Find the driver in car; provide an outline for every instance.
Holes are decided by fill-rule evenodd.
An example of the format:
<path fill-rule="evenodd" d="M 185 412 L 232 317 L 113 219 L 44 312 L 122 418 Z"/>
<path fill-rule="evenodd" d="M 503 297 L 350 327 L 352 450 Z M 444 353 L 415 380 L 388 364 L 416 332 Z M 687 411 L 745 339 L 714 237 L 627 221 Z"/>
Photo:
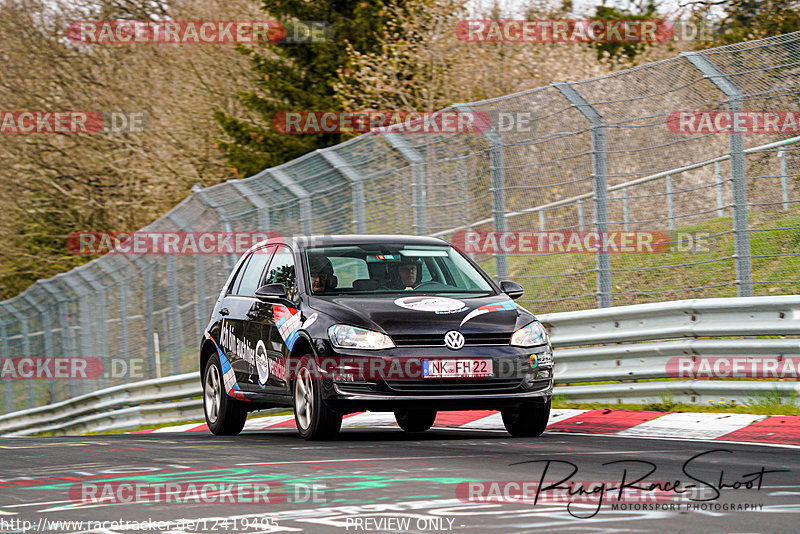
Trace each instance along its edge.
<path fill-rule="evenodd" d="M 403 256 L 400 262 L 397 266 L 397 271 L 399 282 L 398 288 L 401 288 L 405 290 L 412 290 L 421 282 L 421 263 L 419 259 Z"/>
<path fill-rule="evenodd" d="M 328 258 L 319 256 L 309 258 L 309 265 L 311 288 L 314 293 L 324 291 L 335 286 L 329 282 L 333 281 L 334 275 L 332 264 Z"/>

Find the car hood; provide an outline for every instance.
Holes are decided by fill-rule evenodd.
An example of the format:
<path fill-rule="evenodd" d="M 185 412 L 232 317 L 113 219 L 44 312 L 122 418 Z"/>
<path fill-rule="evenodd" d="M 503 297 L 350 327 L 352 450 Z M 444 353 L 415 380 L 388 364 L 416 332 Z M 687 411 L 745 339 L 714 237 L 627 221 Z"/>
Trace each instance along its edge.
<path fill-rule="evenodd" d="M 479 332 L 511 332 L 533 320 L 533 315 L 516 304 L 505 294 L 475 297 L 446 297 L 423 295 L 404 296 L 394 294 L 390 296 L 371 296 L 367 298 L 350 296 L 315 297 L 309 302 L 310 306 L 327 315 L 333 323 L 349 324 L 392 334 L 439 333 L 449 329 L 456 329 L 464 333 Z"/>

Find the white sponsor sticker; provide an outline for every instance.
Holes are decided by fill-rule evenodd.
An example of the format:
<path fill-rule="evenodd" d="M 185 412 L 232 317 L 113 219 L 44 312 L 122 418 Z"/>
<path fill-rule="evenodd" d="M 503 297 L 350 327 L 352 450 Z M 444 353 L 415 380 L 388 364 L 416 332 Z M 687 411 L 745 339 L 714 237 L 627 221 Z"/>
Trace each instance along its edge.
<path fill-rule="evenodd" d="M 265 386 L 270 374 L 269 367 L 269 362 L 265 345 L 263 341 L 259 340 L 257 344 L 255 354 L 256 366 L 258 374 L 258 381 L 261 386 Z"/>
<path fill-rule="evenodd" d="M 440 312 L 451 312 L 466 307 L 462 301 L 454 299 L 442 297 L 418 296 L 412 297 L 405 297 L 397 299 L 394 302 L 397 306 L 417 311 Z"/>
<path fill-rule="evenodd" d="M 310 326 L 316 321 L 318 317 L 318 313 L 312 313 L 303 323 L 302 322 L 301 329 L 306 329 Z"/>

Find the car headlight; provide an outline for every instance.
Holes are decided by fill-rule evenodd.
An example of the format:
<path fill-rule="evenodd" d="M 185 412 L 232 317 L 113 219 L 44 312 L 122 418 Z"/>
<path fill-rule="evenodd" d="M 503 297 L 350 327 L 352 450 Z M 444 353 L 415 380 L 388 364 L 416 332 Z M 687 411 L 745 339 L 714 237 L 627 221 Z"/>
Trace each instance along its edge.
<path fill-rule="evenodd" d="M 379 332 L 346 325 L 333 325 L 328 330 L 329 337 L 334 347 L 340 348 L 357 349 L 374 350 L 394 348 L 396 346 L 388 335 Z"/>
<path fill-rule="evenodd" d="M 549 344 L 549 338 L 547 333 L 543 326 L 537 320 L 521 328 L 513 333 L 510 345 L 527 347 L 545 344 Z"/>

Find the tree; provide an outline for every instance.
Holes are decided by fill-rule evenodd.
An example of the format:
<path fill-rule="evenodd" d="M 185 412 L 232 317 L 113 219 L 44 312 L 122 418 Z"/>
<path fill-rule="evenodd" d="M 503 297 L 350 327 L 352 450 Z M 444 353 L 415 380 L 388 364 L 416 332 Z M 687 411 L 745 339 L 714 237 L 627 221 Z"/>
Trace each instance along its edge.
<path fill-rule="evenodd" d="M 94 258 L 72 254 L 67 248 L 67 235 L 77 231 L 131 231 L 145 226 L 186 197 L 193 185 L 209 186 L 235 176 L 214 146 L 216 130 L 212 106 L 240 113 L 236 102 L 225 102 L 236 86 L 245 82 L 248 71 L 246 59 L 226 45 L 80 45 L 66 37 L 71 21 L 162 18 L 168 16 L 175 20 L 252 20 L 257 14 L 249 0 L 191 0 L 167 11 L 150 0 L 78 1 L 58 4 L 58 10 L 48 0 L 7 0 L 0 2 L 0 62 L 0 100 L 3 110 L 65 111 L 72 110 L 143 112 L 150 118 L 143 132 L 72 135 L 40 134 L 0 134 L 0 150 L 4 163 L 0 168 L 0 231 L 6 238 L 0 260 L 0 298 L 9 298 L 40 278 L 46 278 Z"/>
<path fill-rule="evenodd" d="M 705 48 L 768 37 L 796 31 L 800 28 L 800 3 L 796 0 L 701 0 L 687 3 L 692 8 L 694 20 L 698 23 L 712 26 L 714 31 L 708 33 L 708 38 L 699 44 L 698 48 Z"/>
<path fill-rule="evenodd" d="M 283 111 L 323 110 L 338 110 L 342 109 L 334 93 L 338 72 L 347 60 L 347 49 L 360 53 L 371 53 L 379 45 L 376 36 L 383 32 L 390 15 L 383 0 L 262 0 L 262 9 L 287 28 L 287 36 L 283 43 L 238 48 L 241 52 L 250 58 L 255 88 L 240 93 L 240 99 L 245 108 L 255 114 L 255 120 L 216 110 L 215 117 L 228 139 L 218 142 L 228 161 L 242 177 L 254 174 L 266 168 L 278 165 L 305 153 L 341 142 L 342 138 L 339 134 L 310 134 L 296 135 L 281 133 L 272 127 L 274 114 Z M 328 25 L 324 42 L 291 42 L 293 37 L 311 21 Z"/>

